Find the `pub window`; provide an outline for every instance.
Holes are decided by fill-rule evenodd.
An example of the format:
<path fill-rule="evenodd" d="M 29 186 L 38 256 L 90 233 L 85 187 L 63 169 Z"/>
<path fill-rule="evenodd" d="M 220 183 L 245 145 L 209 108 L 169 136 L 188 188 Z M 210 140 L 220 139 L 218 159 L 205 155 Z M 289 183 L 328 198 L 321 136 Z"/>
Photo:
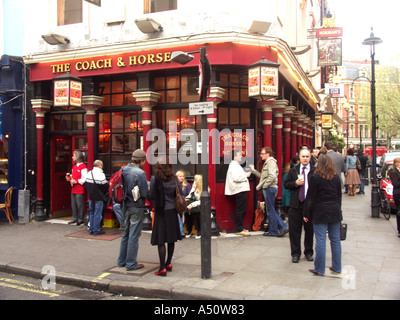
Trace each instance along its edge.
<path fill-rule="evenodd" d="M 250 108 L 241 106 L 242 107 L 226 107 L 222 106 L 218 108 L 218 127 L 250 127 Z"/>
<path fill-rule="evenodd" d="M 84 22 L 83 21 L 83 13 L 82 0 L 57 0 L 57 22 L 58 26 L 80 23 Z"/>
<path fill-rule="evenodd" d="M 183 152 L 188 156 L 191 154 L 195 154 L 196 163 L 200 163 L 199 145 L 196 143 L 201 141 L 201 116 L 190 116 L 188 108 L 184 108 L 182 109 L 159 109 L 153 110 L 153 114 L 152 124 L 153 128 L 161 129 L 165 132 L 166 138 L 166 151 L 168 155 L 177 157 L 178 163 L 173 165 L 174 171 L 183 170 L 187 177 L 192 177 L 196 174 L 201 174 L 201 166 L 195 163 L 183 164 L 179 162 L 178 153 Z M 185 132 L 181 135 L 183 129 L 192 129 L 192 131 Z M 174 125 L 170 126 L 170 122 L 174 122 Z"/>
<path fill-rule="evenodd" d="M 218 75 L 217 85 L 225 89 L 226 90 L 225 94 L 223 98 L 224 101 L 232 101 L 247 102 L 249 101 L 248 92 L 248 84 L 247 73 L 229 73 L 219 72 Z"/>
<path fill-rule="evenodd" d="M 135 100 L 133 97 L 132 92 L 137 92 L 137 79 L 127 80 L 111 81 L 103 82 L 99 84 L 100 92 L 101 96 L 105 98 L 103 102 L 102 107 L 118 106 L 127 106 L 135 104 Z"/>
<path fill-rule="evenodd" d="M 176 10 L 177 8 L 177 0 L 144 0 L 144 13 L 152 13 L 171 10 Z"/>
<path fill-rule="evenodd" d="M 161 99 L 160 97 L 159 103 L 166 103 L 189 102 L 194 102 L 199 101 L 198 88 L 198 76 L 190 75 L 178 75 L 176 76 L 158 77 L 154 79 L 155 87 L 155 91 L 161 94 Z"/>
<path fill-rule="evenodd" d="M 142 147 L 143 134 L 142 117 L 140 112 L 136 111 L 127 111 L 125 112 L 106 112 L 100 113 L 98 122 L 99 126 L 98 141 L 98 152 L 99 159 L 103 161 L 105 174 L 110 175 L 117 171 L 123 166 L 129 163 L 133 152 L 137 149 Z"/>
<path fill-rule="evenodd" d="M 9 136 L 1 134 L 0 137 L 0 184 L 7 184 L 8 182 L 8 149 L 9 143 L 8 145 L 9 140 Z"/>

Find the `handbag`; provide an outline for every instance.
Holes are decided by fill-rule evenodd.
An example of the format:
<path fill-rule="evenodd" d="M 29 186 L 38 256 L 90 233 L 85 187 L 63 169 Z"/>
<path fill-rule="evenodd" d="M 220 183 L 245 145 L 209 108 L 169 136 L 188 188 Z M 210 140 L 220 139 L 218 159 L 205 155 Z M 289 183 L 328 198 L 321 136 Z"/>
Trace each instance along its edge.
<path fill-rule="evenodd" d="M 340 228 L 340 239 L 341 241 L 346 240 L 347 230 L 347 224 L 343 223 L 341 223 Z"/>
<path fill-rule="evenodd" d="M 187 209 L 187 205 L 185 200 L 181 194 L 180 194 L 177 183 L 176 179 L 175 178 L 176 189 L 176 193 L 175 204 L 176 210 L 178 213 L 182 213 L 183 212 Z"/>

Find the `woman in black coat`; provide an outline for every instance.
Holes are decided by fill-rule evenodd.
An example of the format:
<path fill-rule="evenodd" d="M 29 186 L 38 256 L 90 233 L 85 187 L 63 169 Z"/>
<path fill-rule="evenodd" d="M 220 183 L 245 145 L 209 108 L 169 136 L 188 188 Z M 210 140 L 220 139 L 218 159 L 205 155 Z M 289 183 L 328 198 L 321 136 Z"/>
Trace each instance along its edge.
<path fill-rule="evenodd" d="M 177 184 L 178 182 L 170 164 L 164 164 L 156 163 L 156 173 L 154 177 L 152 177 L 150 187 L 150 196 L 153 201 L 155 213 L 154 223 L 151 238 L 151 244 L 158 246 L 160 265 L 159 271 L 154 274 L 158 276 L 166 276 L 167 271 L 172 271 L 172 266 L 171 262 L 174 252 L 175 242 L 182 239 L 175 203 Z M 168 243 L 168 255 L 167 255 L 165 243 Z"/>
<path fill-rule="evenodd" d="M 389 176 L 391 180 L 393 187 L 393 196 L 397 210 L 397 228 L 399 238 L 400 236 L 400 214 L 399 209 L 400 211 L 400 158 L 395 158 L 394 161 L 392 169 L 389 172 Z"/>
<path fill-rule="evenodd" d="M 321 155 L 318 160 L 316 169 L 310 180 L 305 206 L 303 211 L 304 219 L 307 222 L 311 220 L 313 224 L 315 237 L 316 238 L 314 268 L 309 271 L 317 275 L 325 275 L 326 242 L 326 234 L 328 230 L 332 254 L 332 266 L 329 268 L 336 273 L 341 273 L 341 254 L 340 231 L 340 223 L 342 219 L 341 212 L 341 181 L 335 170 L 334 164 L 331 158 L 325 155 Z"/>

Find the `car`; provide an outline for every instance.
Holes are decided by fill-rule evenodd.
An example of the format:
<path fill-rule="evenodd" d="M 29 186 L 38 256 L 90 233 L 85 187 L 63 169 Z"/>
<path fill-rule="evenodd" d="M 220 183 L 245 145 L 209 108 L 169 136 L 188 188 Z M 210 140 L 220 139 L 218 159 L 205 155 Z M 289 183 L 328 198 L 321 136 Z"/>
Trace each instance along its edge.
<path fill-rule="evenodd" d="M 388 161 L 392 161 L 396 158 L 400 158 L 400 150 L 390 150 L 383 154 L 383 156 L 381 158 L 379 163 L 381 167 Z"/>
<path fill-rule="evenodd" d="M 389 202 L 389 206 L 390 206 L 392 212 L 397 210 L 396 209 L 396 208 L 393 197 L 393 186 L 390 180 L 389 173 L 389 172 L 393 165 L 393 160 L 388 160 L 390 161 L 386 161 L 382 167 L 382 169 L 378 177 L 380 181 L 380 186 L 383 191 L 385 194 Z"/>

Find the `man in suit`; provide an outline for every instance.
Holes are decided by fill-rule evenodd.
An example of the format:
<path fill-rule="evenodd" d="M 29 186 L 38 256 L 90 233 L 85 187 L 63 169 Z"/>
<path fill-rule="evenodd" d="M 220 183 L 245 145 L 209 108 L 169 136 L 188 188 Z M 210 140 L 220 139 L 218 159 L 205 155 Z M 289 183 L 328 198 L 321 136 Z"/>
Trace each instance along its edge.
<path fill-rule="evenodd" d="M 305 236 L 304 237 L 304 253 L 307 261 L 313 261 L 313 227 L 311 222 L 304 222 L 303 217 L 303 209 L 308 190 L 309 180 L 315 169 L 310 163 L 311 155 L 309 149 L 301 149 L 299 153 L 300 160 L 300 164 L 290 170 L 284 185 L 286 189 L 290 190 L 291 192 L 290 202 L 288 214 L 289 222 L 289 236 L 291 248 L 292 263 L 298 263 L 301 255 L 301 238 L 302 228 L 304 227 Z"/>
<path fill-rule="evenodd" d="M 325 143 L 325 146 L 327 150 L 327 156 L 329 156 L 333 161 L 336 173 L 339 177 L 340 177 L 342 189 L 343 188 L 342 171 L 344 174 L 346 170 L 345 167 L 345 159 L 342 155 L 332 149 L 334 149 L 333 143 L 329 141 Z"/>

